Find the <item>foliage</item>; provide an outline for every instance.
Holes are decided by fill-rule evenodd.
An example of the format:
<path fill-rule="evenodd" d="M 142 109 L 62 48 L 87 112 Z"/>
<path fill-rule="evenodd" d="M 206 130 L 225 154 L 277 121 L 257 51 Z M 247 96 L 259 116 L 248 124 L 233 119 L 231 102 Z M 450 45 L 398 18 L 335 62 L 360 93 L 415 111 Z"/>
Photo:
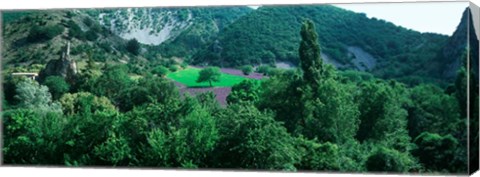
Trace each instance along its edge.
<path fill-rule="evenodd" d="M 134 55 L 138 55 L 140 52 L 140 47 L 141 47 L 139 42 L 134 38 L 130 40 L 129 40 L 126 45 L 126 50 Z"/>
<path fill-rule="evenodd" d="M 63 162 L 60 155 L 65 147 L 63 133 L 66 129 L 66 119 L 58 112 L 42 112 L 42 110 L 26 109 L 20 109 L 10 110 L 3 113 L 4 134 L 3 145 L 4 163 L 13 164 L 30 164 L 53 165 L 61 165 Z"/>
<path fill-rule="evenodd" d="M 63 32 L 64 31 L 64 27 L 59 25 L 52 25 L 50 26 L 44 26 L 46 27 L 38 26 L 33 26 L 30 30 L 29 35 L 28 33 L 27 40 L 30 42 L 41 42 L 49 40 L 57 36 Z"/>
<path fill-rule="evenodd" d="M 319 143 L 314 140 L 307 140 L 299 137 L 299 151 L 303 152 L 303 156 L 301 161 L 297 168 L 304 170 L 327 171 L 338 171 L 340 166 L 339 161 L 339 147 L 336 145 L 328 142 L 323 144 Z"/>
<path fill-rule="evenodd" d="M 179 67 L 178 69 L 178 66 L 174 65 L 171 65 L 169 68 L 169 69 L 171 72 L 175 72 L 178 71 Z"/>
<path fill-rule="evenodd" d="M 158 76 L 164 77 L 165 76 L 169 73 L 169 71 L 166 67 L 162 66 L 159 66 L 155 67 L 152 71 L 152 73 L 157 75 Z"/>
<path fill-rule="evenodd" d="M 261 170 L 302 170 L 354 172 L 401 172 L 466 173 L 468 160 L 475 157 L 467 157 L 467 117 L 478 117 L 478 112 L 472 111 L 467 116 L 466 91 L 470 89 L 470 110 L 478 109 L 478 82 L 473 79 L 467 82 L 472 73 L 465 66 L 459 70 L 456 81 L 446 88 L 422 83 L 432 79 L 425 76 L 429 71 L 413 71 L 429 62 L 431 55 L 444 41 L 444 36 L 412 32 L 375 19 L 368 19 L 363 15 L 348 13 L 331 6 L 313 7 L 289 7 L 273 8 L 266 6 L 260 8 L 249 15 L 243 17 L 220 10 L 192 10 L 178 9 L 173 16 L 184 20 L 192 14 L 192 20 L 204 20 L 200 26 L 191 26 L 176 38 L 166 41 L 160 46 L 145 46 L 142 55 L 126 55 L 125 40 L 111 41 L 116 36 L 106 36 L 106 31 L 94 21 L 82 21 L 94 35 L 109 37 L 96 42 L 82 41 L 83 32 L 74 20 L 90 18 L 63 14 L 62 24 L 68 28 L 68 36 L 64 36 L 75 46 L 72 55 L 84 69 L 77 74 L 70 90 L 61 77 L 50 77 L 41 85 L 31 79 L 11 76 L 11 72 L 37 72 L 43 64 L 18 63 L 4 71 L 2 122 L 5 133 L 2 152 L 6 164 L 64 165 L 69 166 L 112 166 L 178 168 L 219 168 Z M 358 46 L 378 58 L 378 66 L 368 73 L 351 70 L 336 69 L 322 60 L 323 54 L 345 65 L 349 65 L 347 46 Z M 258 80 L 222 73 L 216 68 L 208 72 L 204 83 L 196 83 L 202 70 L 184 65 L 204 60 L 208 65 L 237 66 L 259 64 L 257 71 L 269 76 Z M 216 81 L 217 87 L 233 87 L 227 98 L 228 105 L 220 105 L 214 92 L 187 94 L 188 88 L 177 89 L 175 81 L 190 87 L 205 87 Z M 286 60 L 301 67 L 288 70 L 274 67 L 275 61 Z M 208 43 L 210 52 L 198 53 L 206 57 L 190 60 L 191 54 Z M 200 28 L 212 26 L 215 22 L 218 32 L 204 32 Z M 191 42 L 198 46 L 165 47 L 171 44 L 185 44 Z M 45 29 L 54 23 L 34 20 Z M 247 25 L 240 29 L 237 23 L 230 25 L 232 18 L 239 18 L 238 23 Z M 470 132 L 478 132 L 474 118 L 470 125 Z M 405 85 L 395 81 L 381 79 L 390 77 L 409 83 Z M 470 136 L 471 146 L 476 145 L 478 136 Z M 353 29 L 365 26 L 366 35 Z M 337 32 L 325 27 L 332 24 L 337 25 Z M 96 17 L 101 12 L 111 11 L 88 11 Z M 128 59 L 128 64 L 119 64 L 119 60 Z M 314 15 L 313 21 L 303 19 Z M 352 28 L 342 28 L 346 24 L 351 24 Z M 249 23 L 257 20 L 265 20 L 260 23 Z M 220 34 L 218 40 L 213 40 L 216 34 Z M 178 54 L 182 57 L 164 57 Z M 332 21 L 328 14 L 337 18 Z M 259 28 L 250 29 L 249 24 Z"/>
<path fill-rule="evenodd" d="M 98 33 L 93 30 L 88 30 L 88 31 L 84 33 L 85 38 L 90 41 L 94 41 L 98 39 L 99 37 Z"/>
<path fill-rule="evenodd" d="M 52 95 L 53 100 L 56 100 L 60 98 L 63 94 L 68 92 L 70 89 L 70 85 L 66 82 L 64 78 L 60 76 L 50 76 L 46 78 L 43 84 L 47 86 L 48 87 L 50 92 Z"/>
<path fill-rule="evenodd" d="M 50 112 L 48 111 L 57 112 L 61 112 L 61 106 L 57 103 L 52 101 L 51 95 L 48 90 L 48 87 L 40 85 L 36 82 L 28 79 L 17 84 L 15 93 L 17 94 L 13 97 L 17 100 L 17 107 L 29 109 L 37 109 L 35 110 Z"/>
<path fill-rule="evenodd" d="M 242 66 L 241 69 L 244 75 L 248 75 L 252 73 L 253 71 L 253 67 L 249 65 L 244 65 L 246 66 Z"/>
<path fill-rule="evenodd" d="M 205 160 L 207 160 L 209 155 L 213 155 L 212 152 L 216 144 L 219 137 L 217 128 L 214 119 L 205 108 L 193 108 L 194 110 L 180 120 L 178 130 L 174 131 L 172 135 L 172 144 L 174 148 L 173 152 L 175 157 L 176 161 L 181 164 L 187 163 L 191 163 L 197 166 L 205 166 Z"/>
<path fill-rule="evenodd" d="M 135 84 L 130 85 L 130 87 L 122 90 L 115 102 L 122 111 L 127 111 L 131 110 L 134 106 L 139 106 L 146 103 L 154 103 L 169 104 L 175 101 L 179 94 L 175 89 L 175 85 L 166 79 L 164 78 L 151 76 L 147 76 L 142 78 Z"/>
<path fill-rule="evenodd" d="M 105 97 L 98 97 L 88 92 L 78 92 L 72 94 L 68 93 L 62 96 L 59 101 L 62 106 L 64 115 L 84 114 L 90 113 L 94 113 L 98 111 L 113 111 L 117 108 Z"/>
<path fill-rule="evenodd" d="M 208 67 L 206 68 L 201 70 L 199 73 L 198 79 L 195 81 L 198 83 L 204 82 L 208 82 L 210 85 L 210 87 L 213 87 L 212 82 L 219 82 L 220 80 L 221 73 L 219 68 L 217 67 Z"/>
<path fill-rule="evenodd" d="M 408 157 L 408 155 L 402 153 L 395 150 L 385 148 L 383 147 L 379 147 L 373 154 L 369 156 L 367 161 L 366 162 L 366 167 L 368 171 L 377 172 L 400 172 L 404 173 L 407 172 L 413 167 L 414 163 L 412 159 Z"/>
<path fill-rule="evenodd" d="M 362 13 L 356 13 L 330 5 L 310 5 L 308 6 L 263 6 L 238 20 L 220 33 L 218 39 L 192 57 L 192 64 L 206 63 L 213 65 L 228 67 L 247 65 L 253 65 L 283 61 L 287 61 L 296 65 L 299 63 L 298 46 L 301 36 L 298 32 L 298 27 L 302 25 L 304 18 L 312 19 L 317 28 L 316 29 L 323 53 L 331 59 L 349 68 L 353 68 L 352 57 L 349 57 L 348 47 L 353 46 L 359 47 L 377 59 L 377 66 L 371 72 L 376 76 L 382 78 L 388 78 L 403 79 L 409 76 L 418 76 L 422 78 L 437 78 L 428 72 L 437 68 L 430 64 L 435 62 L 437 54 L 447 42 L 448 36 L 436 34 L 418 32 L 404 28 L 383 20 L 368 17 Z M 217 46 L 221 46 L 221 51 Z"/>
<path fill-rule="evenodd" d="M 218 116 L 218 121 L 220 138 L 218 148 L 216 151 L 217 155 L 217 166 L 225 168 L 271 169 L 295 170 L 294 164 L 298 162 L 300 154 L 296 152 L 291 135 L 287 133 L 286 129 L 279 123 L 274 120 L 271 114 L 257 110 L 256 108 L 250 105 L 240 106 L 242 105 L 232 105 Z"/>
<path fill-rule="evenodd" d="M 251 102 L 256 103 L 259 99 L 259 83 L 251 80 L 245 80 L 241 82 L 240 83 L 233 86 L 231 92 L 227 97 L 227 103 L 232 104 L 247 102 Z"/>
<path fill-rule="evenodd" d="M 407 112 L 403 107 L 405 103 L 406 91 L 403 85 L 393 81 L 389 82 L 381 81 L 368 81 L 360 84 L 358 94 L 356 99 L 359 103 L 360 117 L 360 123 L 358 132 L 355 137 L 361 142 L 369 140 L 386 143 L 388 147 L 395 149 L 401 152 L 405 152 L 410 148 L 409 144 L 410 140 L 407 129 Z"/>
<path fill-rule="evenodd" d="M 443 93 L 443 90 L 433 85 L 421 85 L 411 89 L 410 98 L 412 102 L 412 105 L 408 107 L 408 128 L 410 137 L 418 137 L 422 132 L 426 132 L 442 134 L 448 134 L 454 132 L 459 131 L 459 126 L 461 122 L 458 104 L 454 97 Z"/>
<path fill-rule="evenodd" d="M 436 133 L 422 132 L 416 139 L 415 137 L 414 143 L 419 147 L 413 151 L 412 154 L 418 157 L 420 162 L 428 169 L 441 171 L 447 169 L 453 172 L 456 165 L 453 163 L 456 163 L 454 159 L 455 155 L 455 150 L 458 145 L 458 141 L 454 137 L 450 135 L 442 136 Z M 465 163 L 461 165 L 466 165 Z"/>
<path fill-rule="evenodd" d="M 116 66 L 111 66 L 107 67 L 103 74 L 95 81 L 93 93 L 99 96 L 105 96 L 111 100 L 114 101 L 119 98 L 121 91 L 125 89 L 130 88 L 132 81 L 129 76 L 128 73 L 128 69 L 123 65 L 118 65 Z"/>
<path fill-rule="evenodd" d="M 258 66 L 256 70 L 258 73 L 262 73 L 262 74 L 266 75 L 268 74 L 270 69 L 273 69 L 269 66 L 265 65 L 260 65 L 262 66 Z"/>
<path fill-rule="evenodd" d="M 320 57 L 320 46 L 318 43 L 318 39 L 314 23 L 309 20 L 302 24 L 301 32 L 300 32 L 302 40 L 301 39 L 299 50 L 300 66 L 303 72 L 303 78 L 306 83 L 312 86 L 312 89 L 316 89 L 316 86 L 319 85 L 321 80 L 323 76 L 323 61 Z"/>
<path fill-rule="evenodd" d="M 84 40 L 85 38 L 85 34 L 78 25 L 73 20 L 69 20 L 67 23 L 68 29 L 68 36 L 71 38 L 76 38 L 80 40 Z"/>

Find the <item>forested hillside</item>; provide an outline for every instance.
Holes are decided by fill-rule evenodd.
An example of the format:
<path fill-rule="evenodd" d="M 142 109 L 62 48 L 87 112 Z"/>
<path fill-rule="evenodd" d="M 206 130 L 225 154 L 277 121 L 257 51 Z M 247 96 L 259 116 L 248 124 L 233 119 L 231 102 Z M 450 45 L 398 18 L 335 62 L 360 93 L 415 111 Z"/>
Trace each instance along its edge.
<path fill-rule="evenodd" d="M 4 24 L 2 50 L 3 58 L 2 62 L 6 69 L 11 69 L 11 66 L 23 66 L 27 70 L 37 70 L 50 60 L 60 58 L 62 49 L 69 40 L 72 45 L 72 49 L 71 54 L 74 59 L 80 61 L 85 61 L 87 57 L 87 53 L 98 62 L 115 61 L 117 62 L 123 60 L 128 61 L 132 58 L 136 58 L 132 55 L 129 56 L 126 47 L 126 41 L 111 33 L 108 29 L 104 28 L 84 13 L 77 11 L 37 11 L 29 13 L 13 12 L 8 12 L 12 15 L 5 16 L 5 18 L 12 16 L 10 21 Z"/>
<path fill-rule="evenodd" d="M 299 62 L 295 44 L 299 42 L 301 36 L 293 30 L 306 18 L 312 19 L 316 25 L 325 59 L 329 58 L 329 61 L 341 69 L 345 68 L 366 70 L 381 78 L 395 78 L 410 82 L 417 80 L 433 80 L 433 76 L 423 72 L 430 69 L 427 63 L 432 62 L 438 52 L 447 42 L 448 36 L 426 33 L 424 34 L 403 28 L 382 20 L 370 19 L 364 14 L 359 14 L 332 6 L 324 5 L 316 6 L 263 6 L 248 15 L 244 16 L 220 33 L 218 40 L 194 57 L 193 63 L 204 63 L 221 66 L 239 66 L 247 64 L 273 63 L 283 61 L 289 61 L 296 64 Z M 367 53 L 374 57 L 365 57 L 357 53 Z"/>

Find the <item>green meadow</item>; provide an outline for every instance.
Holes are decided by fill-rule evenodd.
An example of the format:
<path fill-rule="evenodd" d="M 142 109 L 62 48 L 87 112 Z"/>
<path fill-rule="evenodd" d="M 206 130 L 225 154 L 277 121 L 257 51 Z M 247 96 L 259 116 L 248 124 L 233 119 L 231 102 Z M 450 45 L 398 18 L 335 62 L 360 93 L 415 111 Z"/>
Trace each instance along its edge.
<path fill-rule="evenodd" d="M 181 83 L 189 87 L 209 87 L 209 83 L 208 82 L 198 83 L 196 81 L 198 77 L 201 70 L 201 69 L 197 68 L 189 67 L 188 68 L 167 74 L 167 77 L 171 79 Z M 219 82 L 212 82 L 213 86 L 218 87 L 230 87 L 241 82 L 242 81 L 249 78 L 228 74 L 222 73 Z"/>

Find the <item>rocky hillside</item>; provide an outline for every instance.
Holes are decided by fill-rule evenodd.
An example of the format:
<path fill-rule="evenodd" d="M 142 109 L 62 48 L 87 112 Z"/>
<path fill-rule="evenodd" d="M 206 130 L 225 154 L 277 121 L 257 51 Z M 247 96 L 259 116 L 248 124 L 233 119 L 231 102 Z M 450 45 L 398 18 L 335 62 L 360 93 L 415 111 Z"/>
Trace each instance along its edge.
<path fill-rule="evenodd" d="M 435 75 L 442 79 L 452 81 L 456 78 L 457 72 L 461 66 L 465 62 L 463 58 L 466 58 L 467 52 L 467 40 L 470 40 L 470 54 L 471 64 L 478 79 L 478 60 L 479 56 L 478 47 L 478 38 L 475 33 L 473 29 L 473 22 L 471 17 L 468 16 L 471 15 L 468 7 L 464 12 L 461 20 L 456 30 L 442 49 L 438 53 L 437 58 L 433 62 L 429 63 L 432 69 L 430 72 Z"/>
<path fill-rule="evenodd" d="M 162 56 L 170 56 L 185 57 L 193 54 L 199 48 L 212 40 L 223 28 L 244 15 L 252 11 L 252 9 L 247 7 L 206 7 L 202 8 L 197 7 L 193 8 L 135 8 L 117 9 L 89 11 L 89 14 L 99 21 L 105 27 L 124 39 L 130 39 L 135 38 L 141 43 L 159 47 L 154 49 L 161 51 Z"/>

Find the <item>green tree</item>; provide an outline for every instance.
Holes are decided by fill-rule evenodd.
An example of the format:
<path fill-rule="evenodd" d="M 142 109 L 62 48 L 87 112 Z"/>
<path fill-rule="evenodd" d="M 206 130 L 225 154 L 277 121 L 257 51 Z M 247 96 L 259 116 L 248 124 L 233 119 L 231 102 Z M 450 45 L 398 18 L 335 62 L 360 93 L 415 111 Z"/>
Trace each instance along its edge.
<path fill-rule="evenodd" d="M 359 126 L 359 109 L 357 103 L 354 102 L 354 95 L 352 94 L 356 88 L 352 85 L 342 84 L 337 81 L 334 77 L 329 78 L 325 77 L 320 81 L 320 85 L 315 87 L 303 86 L 301 88 L 302 94 L 300 108 L 302 117 L 300 118 L 296 129 L 308 138 L 316 138 L 321 142 L 330 142 L 340 144 L 352 139 L 355 136 Z M 327 70 L 333 70 L 330 65 Z"/>
<path fill-rule="evenodd" d="M 49 40 L 59 35 L 64 31 L 64 27 L 59 25 L 57 25 L 45 26 L 45 27 L 34 25 L 30 30 L 29 35 L 28 33 L 27 40 L 30 42 L 41 42 Z"/>
<path fill-rule="evenodd" d="M 140 146 L 141 150 L 140 149 L 141 154 L 146 154 L 140 159 L 141 161 L 142 166 L 148 166 L 167 167 L 171 166 L 170 161 L 171 152 L 169 135 L 168 137 L 164 132 L 159 129 L 155 129 L 151 131 L 150 131 L 147 136 L 147 144 L 141 147 Z"/>
<path fill-rule="evenodd" d="M 132 158 L 132 150 L 129 146 L 127 139 L 121 136 L 117 135 L 113 132 L 110 132 L 108 137 L 106 141 L 103 143 L 94 147 L 94 155 L 110 165 L 116 166 L 120 165 L 124 166 L 129 164 L 128 163 L 129 159 Z"/>
<path fill-rule="evenodd" d="M 462 122 L 460 118 L 460 109 L 457 101 L 455 97 L 450 95 L 445 94 L 443 90 L 433 85 L 419 85 L 410 90 L 411 105 L 408 106 L 408 125 L 409 135 L 412 137 L 416 137 L 426 131 L 432 133 L 447 134 L 460 131 L 459 126 Z"/>
<path fill-rule="evenodd" d="M 447 170 L 454 173 L 454 168 L 458 166 L 454 163 L 459 163 L 455 159 L 458 142 L 454 137 L 450 135 L 442 136 L 438 134 L 434 133 L 426 132 L 422 132 L 414 141 L 418 148 L 417 148 L 411 153 L 418 157 L 420 162 L 429 170 L 440 171 Z M 465 161 L 462 165 L 466 165 Z"/>
<path fill-rule="evenodd" d="M 2 116 L 3 126 L 3 146 L 2 150 L 3 154 L 3 162 L 7 164 L 18 164 L 24 165 L 28 164 L 49 165 L 63 165 L 63 157 L 58 154 L 63 154 L 65 148 L 65 137 L 63 136 L 65 131 L 69 131 L 66 126 L 67 120 L 58 112 L 54 112 L 35 109 L 21 108 L 22 109 L 17 109 L 5 111 Z"/>
<path fill-rule="evenodd" d="M 98 97 L 88 92 L 78 92 L 72 94 L 68 93 L 62 96 L 59 100 L 65 115 L 71 115 L 83 113 L 87 112 L 92 113 L 96 112 L 97 111 L 113 111 L 117 108 L 112 104 L 108 98 L 104 97 Z"/>
<path fill-rule="evenodd" d="M 293 138 L 280 123 L 274 120 L 272 114 L 265 112 L 261 112 L 251 105 L 231 105 L 217 117 L 220 137 L 216 152 L 215 166 L 225 168 L 269 169 L 295 170 L 294 166 L 300 159 L 300 155 L 295 149 Z"/>
<path fill-rule="evenodd" d="M 52 95 L 52 98 L 55 100 L 59 99 L 63 94 L 68 92 L 70 89 L 70 85 L 66 82 L 64 78 L 60 76 L 50 76 L 46 78 L 43 84 L 47 86 L 49 89 Z"/>
<path fill-rule="evenodd" d="M 336 145 L 328 142 L 323 144 L 319 143 L 314 140 L 307 140 L 301 137 L 296 141 L 298 141 L 297 150 L 302 152 L 302 157 L 300 163 L 296 166 L 300 170 L 304 170 L 327 171 L 337 171 L 340 169 L 339 158 L 339 147 Z"/>
<path fill-rule="evenodd" d="M 361 143 L 368 140 L 385 143 L 388 148 L 392 148 L 405 153 L 410 147 L 410 138 L 407 129 L 407 112 L 404 108 L 407 101 L 407 92 L 403 85 L 393 81 L 388 83 L 384 81 L 368 81 L 360 84 L 357 97 L 356 99 L 359 105 L 360 115 L 360 125 L 356 137 Z"/>
<path fill-rule="evenodd" d="M 300 34 L 302 39 L 300 43 L 299 51 L 300 65 L 303 72 L 303 78 L 305 82 L 315 87 L 320 84 L 320 81 L 323 76 L 323 61 L 320 57 L 320 46 L 318 43 L 318 36 L 316 32 L 314 23 L 310 20 L 306 20 L 302 25 Z"/>
<path fill-rule="evenodd" d="M 187 163 L 190 163 L 196 166 L 205 166 L 206 160 L 213 151 L 216 145 L 219 136 L 215 120 L 205 108 L 197 107 L 194 110 L 180 120 L 179 124 L 178 129 L 172 133 L 172 141 L 171 143 L 176 162 L 180 165 Z"/>
<path fill-rule="evenodd" d="M 248 75 L 252 73 L 253 71 L 253 67 L 249 65 L 244 65 L 246 66 L 242 66 L 241 69 L 244 75 Z"/>
<path fill-rule="evenodd" d="M 130 88 L 132 81 L 129 76 L 127 71 L 129 70 L 123 65 L 118 65 L 116 66 L 112 66 L 107 68 L 104 72 L 96 81 L 94 85 L 93 93 L 100 96 L 105 96 L 111 100 L 115 102 L 116 100 L 119 96 L 122 91 L 128 88 Z"/>
<path fill-rule="evenodd" d="M 90 110 L 88 105 L 92 105 L 93 99 L 86 97 L 81 100 L 81 107 L 84 109 L 79 111 L 79 113 L 68 117 L 69 121 L 66 126 L 66 130 L 70 130 L 64 132 L 67 148 L 64 152 L 64 163 L 68 166 L 100 165 L 115 165 L 123 160 L 122 154 L 125 154 L 123 150 L 127 150 L 129 150 L 123 146 L 124 140 L 112 136 L 112 131 L 117 124 L 115 122 L 122 118 L 123 115 L 114 110 L 108 110 L 104 111 L 96 110 Z M 116 150 L 122 150 L 118 152 Z"/>
<path fill-rule="evenodd" d="M 146 103 L 151 103 L 170 104 L 176 101 L 179 96 L 179 93 L 174 84 L 170 81 L 165 78 L 160 77 L 156 77 L 149 75 L 138 80 L 138 83 L 130 85 L 130 87 L 121 91 L 116 101 L 117 104 L 122 111 L 127 111 L 131 110 L 135 106 L 139 106 Z"/>
<path fill-rule="evenodd" d="M 401 152 L 383 147 L 380 147 L 370 155 L 367 160 L 365 165 L 368 171 L 373 172 L 400 172 L 405 173 L 409 171 L 410 169 L 415 168 L 415 163 L 412 158 L 410 158 L 408 154 L 402 153 Z"/>
<path fill-rule="evenodd" d="M 208 82 L 210 85 L 210 87 L 213 87 L 212 82 L 219 82 L 220 80 L 221 73 L 219 68 L 217 67 L 208 67 L 204 69 L 203 69 L 199 72 L 199 76 L 196 82 L 199 83 L 204 82 Z"/>
<path fill-rule="evenodd" d="M 227 102 L 228 104 L 232 104 L 244 102 L 254 102 L 258 101 L 260 89 L 259 88 L 259 83 L 255 81 L 251 80 L 243 80 L 243 81 L 233 86 L 231 92 L 227 97 Z"/>
<path fill-rule="evenodd" d="M 159 66 L 155 67 L 152 71 L 152 73 L 157 75 L 158 76 L 165 77 L 168 73 L 169 72 L 168 68 L 167 68 L 163 66 Z"/>
<path fill-rule="evenodd" d="M 268 74 L 270 69 L 273 69 L 269 66 L 265 65 L 260 65 L 262 66 L 258 66 L 256 70 L 258 73 L 263 73 L 261 74 L 266 75 Z"/>
<path fill-rule="evenodd" d="M 133 54 L 134 55 L 138 55 L 140 53 L 140 49 L 141 47 L 139 42 L 134 38 L 130 40 L 129 40 L 126 45 L 126 47 L 127 51 Z"/>
<path fill-rule="evenodd" d="M 48 91 L 48 87 L 40 85 L 35 81 L 27 79 L 18 83 L 16 87 L 16 94 L 14 97 L 18 102 L 17 106 L 21 108 L 34 109 L 47 112 L 51 111 L 56 112 L 61 112 L 61 105 L 56 102 L 52 102 L 52 98 L 50 92 Z"/>

